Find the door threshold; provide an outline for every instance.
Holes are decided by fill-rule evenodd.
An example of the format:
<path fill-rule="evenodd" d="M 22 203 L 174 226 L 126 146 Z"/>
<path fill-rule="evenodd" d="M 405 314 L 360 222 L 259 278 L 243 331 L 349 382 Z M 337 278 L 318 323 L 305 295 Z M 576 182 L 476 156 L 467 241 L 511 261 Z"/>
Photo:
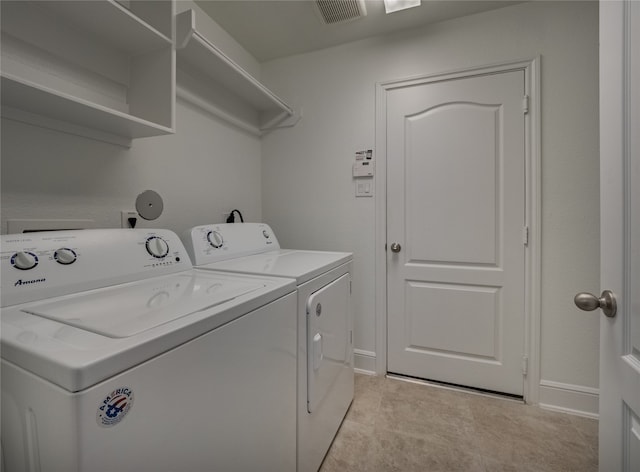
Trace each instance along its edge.
<path fill-rule="evenodd" d="M 524 404 L 524 398 L 521 396 L 466 386 L 433 380 L 413 377 L 388 372 L 385 376 L 387 378 L 439 388 L 447 390 L 467 393 L 487 397 L 505 400 Z"/>

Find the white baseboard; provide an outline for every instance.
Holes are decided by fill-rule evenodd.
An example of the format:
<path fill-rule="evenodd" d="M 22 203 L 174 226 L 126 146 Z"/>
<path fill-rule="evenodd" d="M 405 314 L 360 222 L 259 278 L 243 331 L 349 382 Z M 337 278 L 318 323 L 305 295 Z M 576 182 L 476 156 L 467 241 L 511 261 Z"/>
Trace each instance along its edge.
<path fill-rule="evenodd" d="M 599 417 L 599 390 L 595 388 L 578 385 L 569 384 L 545 380 L 541 380 L 539 390 L 539 407 L 546 409 L 596 419 Z"/>
<path fill-rule="evenodd" d="M 371 375 L 375 375 L 376 371 L 376 356 L 375 352 L 367 351 L 358 349 L 354 349 L 354 370 L 359 373 L 362 373 Z"/>

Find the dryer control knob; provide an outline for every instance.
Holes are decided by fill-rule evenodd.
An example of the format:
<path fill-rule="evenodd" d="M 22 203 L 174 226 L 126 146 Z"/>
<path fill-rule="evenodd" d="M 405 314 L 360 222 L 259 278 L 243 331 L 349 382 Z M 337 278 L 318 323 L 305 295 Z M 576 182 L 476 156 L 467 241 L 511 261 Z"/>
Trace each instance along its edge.
<path fill-rule="evenodd" d="M 156 258 L 163 258 L 167 255 L 169 251 L 169 247 L 166 241 L 161 238 L 157 236 L 152 236 L 147 239 L 146 244 L 146 249 L 150 255 Z"/>
<path fill-rule="evenodd" d="M 54 252 L 54 259 L 59 263 L 65 265 L 71 264 L 77 260 L 77 254 L 72 249 L 68 248 L 60 248 Z"/>
<path fill-rule="evenodd" d="M 207 234 L 207 239 L 211 246 L 215 248 L 221 248 L 224 242 L 222 235 L 219 232 L 215 231 L 212 231 Z"/>
<path fill-rule="evenodd" d="M 38 257 L 34 253 L 30 252 L 22 252 L 18 252 L 11 257 L 11 264 L 16 268 L 22 270 L 28 270 L 34 268 L 38 263 Z"/>

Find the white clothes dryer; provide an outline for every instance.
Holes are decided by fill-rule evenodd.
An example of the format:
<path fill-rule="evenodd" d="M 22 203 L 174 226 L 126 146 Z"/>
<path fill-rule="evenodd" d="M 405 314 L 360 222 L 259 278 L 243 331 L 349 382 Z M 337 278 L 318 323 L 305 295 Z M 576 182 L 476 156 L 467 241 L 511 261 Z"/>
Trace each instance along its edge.
<path fill-rule="evenodd" d="M 296 289 L 295 280 L 194 270 L 180 239 L 171 230 L 115 229 L 33 233 L 2 236 L 0 257 L 2 281 L 1 376 L 3 472 L 31 470 L 77 472 L 122 471 L 294 471 L 296 467 Z"/>
<path fill-rule="evenodd" d="M 344 252 L 310 251 L 281 249 L 274 233 L 266 223 L 240 223 L 197 226 L 185 233 L 183 242 L 197 268 L 238 273 L 294 278 L 297 284 L 298 298 L 298 397 L 297 420 L 298 424 L 297 453 L 298 472 L 318 471 L 353 399 L 354 387 L 351 285 L 352 254 Z"/>

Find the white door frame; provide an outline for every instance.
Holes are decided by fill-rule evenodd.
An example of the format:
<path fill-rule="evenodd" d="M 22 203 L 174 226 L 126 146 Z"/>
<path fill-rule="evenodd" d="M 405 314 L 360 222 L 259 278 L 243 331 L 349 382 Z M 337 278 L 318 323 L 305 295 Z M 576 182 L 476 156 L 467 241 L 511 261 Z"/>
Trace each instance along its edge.
<path fill-rule="evenodd" d="M 541 260 L 540 248 L 541 236 L 541 183 L 540 132 L 540 57 L 529 59 L 422 76 L 380 82 L 376 84 L 376 133 L 375 144 L 377 165 L 375 213 L 376 217 L 375 230 L 376 342 L 375 365 L 377 375 L 385 375 L 387 370 L 387 258 L 385 250 L 386 238 L 387 185 L 386 98 L 387 92 L 399 87 L 431 83 L 459 78 L 520 70 L 525 72 L 525 93 L 528 97 L 528 112 L 525 117 L 525 225 L 529 227 L 528 244 L 525 249 L 525 334 L 524 347 L 528 362 L 527 373 L 524 386 L 524 398 L 529 403 L 538 404 L 540 373 L 540 272 Z"/>

